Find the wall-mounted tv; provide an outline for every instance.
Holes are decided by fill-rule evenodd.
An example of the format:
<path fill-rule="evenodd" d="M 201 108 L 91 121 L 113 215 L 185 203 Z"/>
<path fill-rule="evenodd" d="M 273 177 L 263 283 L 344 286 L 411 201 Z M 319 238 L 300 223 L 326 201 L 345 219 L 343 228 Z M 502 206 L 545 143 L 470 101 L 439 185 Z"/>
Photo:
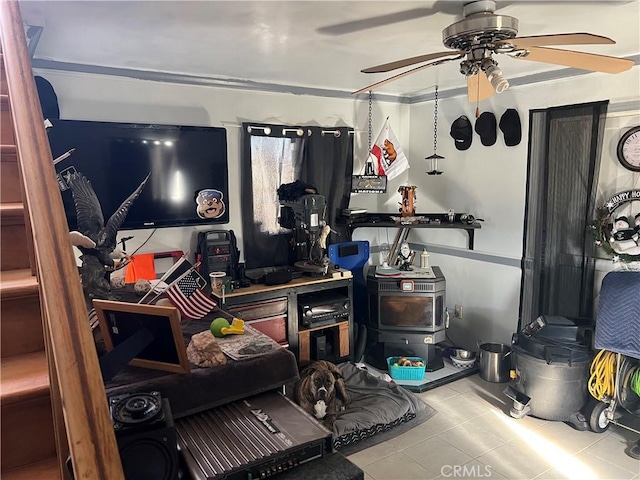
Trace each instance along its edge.
<path fill-rule="evenodd" d="M 121 229 L 133 229 L 229 223 L 227 150 L 226 129 L 217 127 L 178 126 L 67 120 L 51 120 L 52 126 L 47 131 L 53 158 L 57 159 L 71 149 L 75 149 L 69 157 L 59 161 L 56 165 L 67 220 L 71 230 L 76 228 L 76 215 L 72 192 L 65 186 L 64 177 L 67 172 L 77 171 L 89 179 L 100 202 L 106 222 L 128 196 L 137 188 L 147 175 L 151 173 L 149 181 L 130 209 Z"/>

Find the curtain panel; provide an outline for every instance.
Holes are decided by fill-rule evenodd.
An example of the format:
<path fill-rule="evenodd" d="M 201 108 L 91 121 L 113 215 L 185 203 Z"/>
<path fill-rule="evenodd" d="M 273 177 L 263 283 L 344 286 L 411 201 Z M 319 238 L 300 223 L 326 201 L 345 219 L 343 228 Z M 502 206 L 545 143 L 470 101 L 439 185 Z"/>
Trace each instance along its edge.
<path fill-rule="evenodd" d="M 589 226 L 595 209 L 596 193 L 608 100 L 589 104 L 550 108 L 530 112 L 530 118 L 528 174 L 520 316 L 520 326 L 526 325 L 541 315 L 557 315 L 589 322 L 593 320 L 594 307 L 593 288 L 595 273 L 595 259 L 592 233 Z"/>
<path fill-rule="evenodd" d="M 241 173 L 243 242 L 246 268 L 250 269 L 263 267 L 292 265 L 296 259 L 290 244 L 291 232 L 280 227 L 278 221 L 280 207 L 277 192 L 278 186 L 298 180 L 316 187 L 319 194 L 324 196 L 327 205 L 326 222 L 336 232 L 342 231 L 341 235 L 332 232 L 328 239 L 328 244 L 347 240 L 346 231 L 336 224 L 341 210 L 348 207 L 353 165 L 353 129 L 346 127 L 324 127 L 242 123 Z"/>

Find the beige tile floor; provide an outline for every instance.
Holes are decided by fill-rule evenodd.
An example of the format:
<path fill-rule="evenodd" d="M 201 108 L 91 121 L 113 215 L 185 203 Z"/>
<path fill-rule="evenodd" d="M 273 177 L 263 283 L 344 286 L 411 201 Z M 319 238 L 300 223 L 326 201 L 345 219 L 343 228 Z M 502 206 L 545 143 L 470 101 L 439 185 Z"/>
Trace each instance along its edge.
<path fill-rule="evenodd" d="M 578 431 L 561 422 L 552 422 L 528 416 L 520 420 L 511 418 L 508 413 L 512 403 L 502 392 L 506 385 L 487 382 L 474 375 L 425 392 L 417 394 L 437 411 L 436 415 L 421 425 L 393 439 L 347 457 L 365 471 L 365 480 L 486 479 L 615 479 L 640 480 L 640 462 L 625 454 L 625 449 L 638 439 L 639 435 L 621 427 L 613 425 L 604 433 L 598 434 L 588 431 Z"/>

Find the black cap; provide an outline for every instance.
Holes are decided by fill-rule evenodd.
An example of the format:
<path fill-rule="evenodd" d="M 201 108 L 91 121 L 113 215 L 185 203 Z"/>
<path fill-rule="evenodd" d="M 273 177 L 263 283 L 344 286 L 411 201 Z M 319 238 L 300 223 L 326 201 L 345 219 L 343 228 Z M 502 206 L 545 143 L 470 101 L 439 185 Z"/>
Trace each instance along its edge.
<path fill-rule="evenodd" d="M 471 123 L 466 116 L 462 115 L 454 121 L 451 127 L 450 134 L 455 139 L 455 145 L 458 150 L 467 150 L 471 146 L 472 140 L 472 128 Z"/>
<path fill-rule="evenodd" d="M 497 124 L 495 115 L 491 112 L 485 112 L 480 115 L 475 124 L 475 132 L 481 137 L 481 143 L 485 146 L 491 146 L 495 144 L 497 139 Z"/>
<path fill-rule="evenodd" d="M 507 109 L 503 114 L 499 122 L 499 126 L 504 135 L 505 146 L 515 146 L 519 144 L 521 140 L 521 122 L 517 110 L 513 109 Z"/>

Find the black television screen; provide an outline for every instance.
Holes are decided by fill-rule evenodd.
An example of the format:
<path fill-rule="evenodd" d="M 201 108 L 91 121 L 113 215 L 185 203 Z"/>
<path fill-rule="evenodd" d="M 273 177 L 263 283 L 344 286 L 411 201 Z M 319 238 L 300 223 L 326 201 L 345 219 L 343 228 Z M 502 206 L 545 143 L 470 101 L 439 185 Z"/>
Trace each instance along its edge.
<path fill-rule="evenodd" d="M 64 180 L 65 173 L 75 171 L 84 175 L 91 183 L 101 205 L 105 222 L 150 173 L 149 181 L 131 207 L 121 229 L 131 229 L 228 223 L 228 179 L 226 129 L 217 127 L 177 126 L 65 120 L 51 120 L 53 126 L 46 129 L 54 161 L 71 149 L 75 149 L 71 155 L 55 164 L 69 227 L 73 231 L 77 224 L 73 197 Z"/>

